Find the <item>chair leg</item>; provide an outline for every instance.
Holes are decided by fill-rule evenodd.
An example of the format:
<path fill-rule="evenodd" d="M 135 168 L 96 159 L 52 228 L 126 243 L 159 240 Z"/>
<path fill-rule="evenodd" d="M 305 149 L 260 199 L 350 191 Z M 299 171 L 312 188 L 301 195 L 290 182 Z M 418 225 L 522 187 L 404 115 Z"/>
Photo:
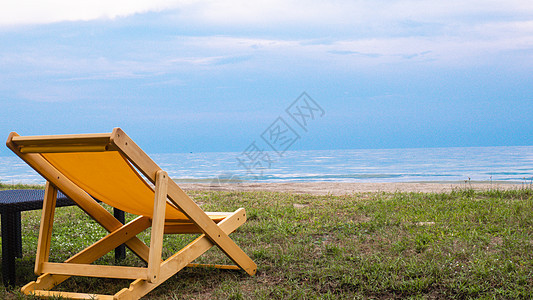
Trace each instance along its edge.
<path fill-rule="evenodd" d="M 49 256 L 52 231 L 54 217 L 57 197 L 57 189 L 48 182 L 47 181 L 45 189 L 45 194 L 43 204 L 38 242 L 37 253 L 36 251 L 35 271 L 34 269 L 36 275 L 42 275 L 42 267 L 43 263 L 48 261 Z"/>
<path fill-rule="evenodd" d="M 152 220 L 152 225 L 149 256 L 148 267 L 148 281 L 152 283 L 156 281 L 159 275 L 160 267 L 162 259 L 161 260 L 163 238 L 165 219 L 165 213 L 168 185 L 168 174 L 164 171 L 161 170 L 157 172 L 156 177 L 155 193 L 154 206 Z"/>

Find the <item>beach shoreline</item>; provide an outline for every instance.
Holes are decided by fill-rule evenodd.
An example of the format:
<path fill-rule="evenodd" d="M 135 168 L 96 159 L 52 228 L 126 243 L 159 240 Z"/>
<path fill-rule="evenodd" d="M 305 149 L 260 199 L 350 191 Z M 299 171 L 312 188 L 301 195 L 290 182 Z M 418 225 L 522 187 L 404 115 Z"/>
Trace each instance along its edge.
<path fill-rule="evenodd" d="M 492 182 L 397 182 L 375 183 L 332 182 L 271 182 L 267 183 L 253 182 L 240 182 L 238 183 L 179 183 L 180 187 L 186 191 L 198 190 L 203 191 L 261 191 L 303 194 L 322 195 L 342 195 L 358 193 L 385 192 L 391 193 L 398 192 L 444 193 L 459 190 L 471 189 L 476 190 L 499 190 L 520 189 L 530 185 L 512 183 Z"/>

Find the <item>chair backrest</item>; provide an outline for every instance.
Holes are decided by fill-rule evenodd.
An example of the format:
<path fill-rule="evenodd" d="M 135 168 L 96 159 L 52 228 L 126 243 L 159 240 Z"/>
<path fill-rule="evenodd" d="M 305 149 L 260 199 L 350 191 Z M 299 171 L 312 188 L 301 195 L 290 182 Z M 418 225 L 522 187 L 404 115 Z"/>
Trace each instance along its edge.
<path fill-rule="evenodd" d="M 40 155 L 67 178 L 90 195 L 95 198 L 111 206 L 136 215 L 152 216 L 155 196 L 153 187 L 143 178 L 128 159 L 115 149 L 106 146 L 109 141 L 109 135 L 104 135 L 92 139 L 85 135 L 76 135 L 80 138 L 73 137 L 66 139 L 62 136 L 32 137 L 19 137 L 23 140 L 16 142 L 17 138 L 13 138 L 21 153 L 29 153 Z M 165 218 L 175 220 L 189 220 L 175 205 L 167 201 Z"/>

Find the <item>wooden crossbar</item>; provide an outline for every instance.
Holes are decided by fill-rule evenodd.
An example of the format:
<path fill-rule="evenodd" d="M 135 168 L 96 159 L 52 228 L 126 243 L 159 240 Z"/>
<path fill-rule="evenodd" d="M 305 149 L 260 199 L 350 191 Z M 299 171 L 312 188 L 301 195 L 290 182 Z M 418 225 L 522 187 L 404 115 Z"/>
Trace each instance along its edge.
<path fill-rule="evenodd" d="M 31 293 L 35 295 L 35 296 L 44 297 L 50 297 L 48 298 L 54 297 L 58 298 L 77 299 L 85 299 L 96 300 L 94 299 L 103 300 L 113 300 L 114 298 L 113 296 L 109 295 L 90 294 L 80 293 L 65 292 L 53 291 L 40 290 L 36 290 Z"/>
<path fill-rule="evenodd" d="M 43 272 L 59 275 L 77 276 L 96 277 L 124 279 L 130 279 L 147 278 L 147 269 L 145 268 L 121 266 L 97 265 L 85 264 L 63 263 L 58 263 L 44 262 L 42 268 Z"/>
<path fill-rule="evenodd" d="M 58 153 L 79 152 L 102 152 L 107 150 L 107 145 L 61 145 L 59 146 L 24 146 L 20 148 L 20 153 Z"/>
<path fill-rule="evenodd" d="M 192 263 L 190 264 L 189 264 L 185 267 L 198 268 L 212 268 L 223 269 L 234 270 L 238 270 L 241 268 L 235 265 L 228 265 L 210 264 L 200 264 Z"/>
<path fill-rule="evenodd" d="M 108 144 L 110 139 L 110 133 L 105 133 L 101 134 L 82 134 L 60 135 L 27 136 L 14 136 L 9 140 L 20 146 L 37 145 L 78 145 L 83 144 L 87 145 L 104 144 Z"/>

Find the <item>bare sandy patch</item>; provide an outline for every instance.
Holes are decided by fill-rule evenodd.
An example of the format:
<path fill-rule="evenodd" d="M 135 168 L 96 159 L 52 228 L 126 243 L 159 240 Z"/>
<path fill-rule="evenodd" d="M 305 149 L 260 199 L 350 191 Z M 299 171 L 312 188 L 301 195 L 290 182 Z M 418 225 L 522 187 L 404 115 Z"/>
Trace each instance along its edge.
<path fill-rule="evenodd" d="M 376 183 L 359 183 L 337 182 L 292 182 L 270 183 L 245 183 L 224 183 L 215 185 L 203 183 L 186 183 L 178 184 L 185 190 L 229 191 L 260 191 L 283 192 L 303 194 L 324 195 L 343 195 L 357 193 L 382 192 L 449 192 L 462 189 L 487 190 L 494 189 L 500 190 L 518 189 L 523 186 L 519 184 L 495 183 L 445 183 Z"/>

